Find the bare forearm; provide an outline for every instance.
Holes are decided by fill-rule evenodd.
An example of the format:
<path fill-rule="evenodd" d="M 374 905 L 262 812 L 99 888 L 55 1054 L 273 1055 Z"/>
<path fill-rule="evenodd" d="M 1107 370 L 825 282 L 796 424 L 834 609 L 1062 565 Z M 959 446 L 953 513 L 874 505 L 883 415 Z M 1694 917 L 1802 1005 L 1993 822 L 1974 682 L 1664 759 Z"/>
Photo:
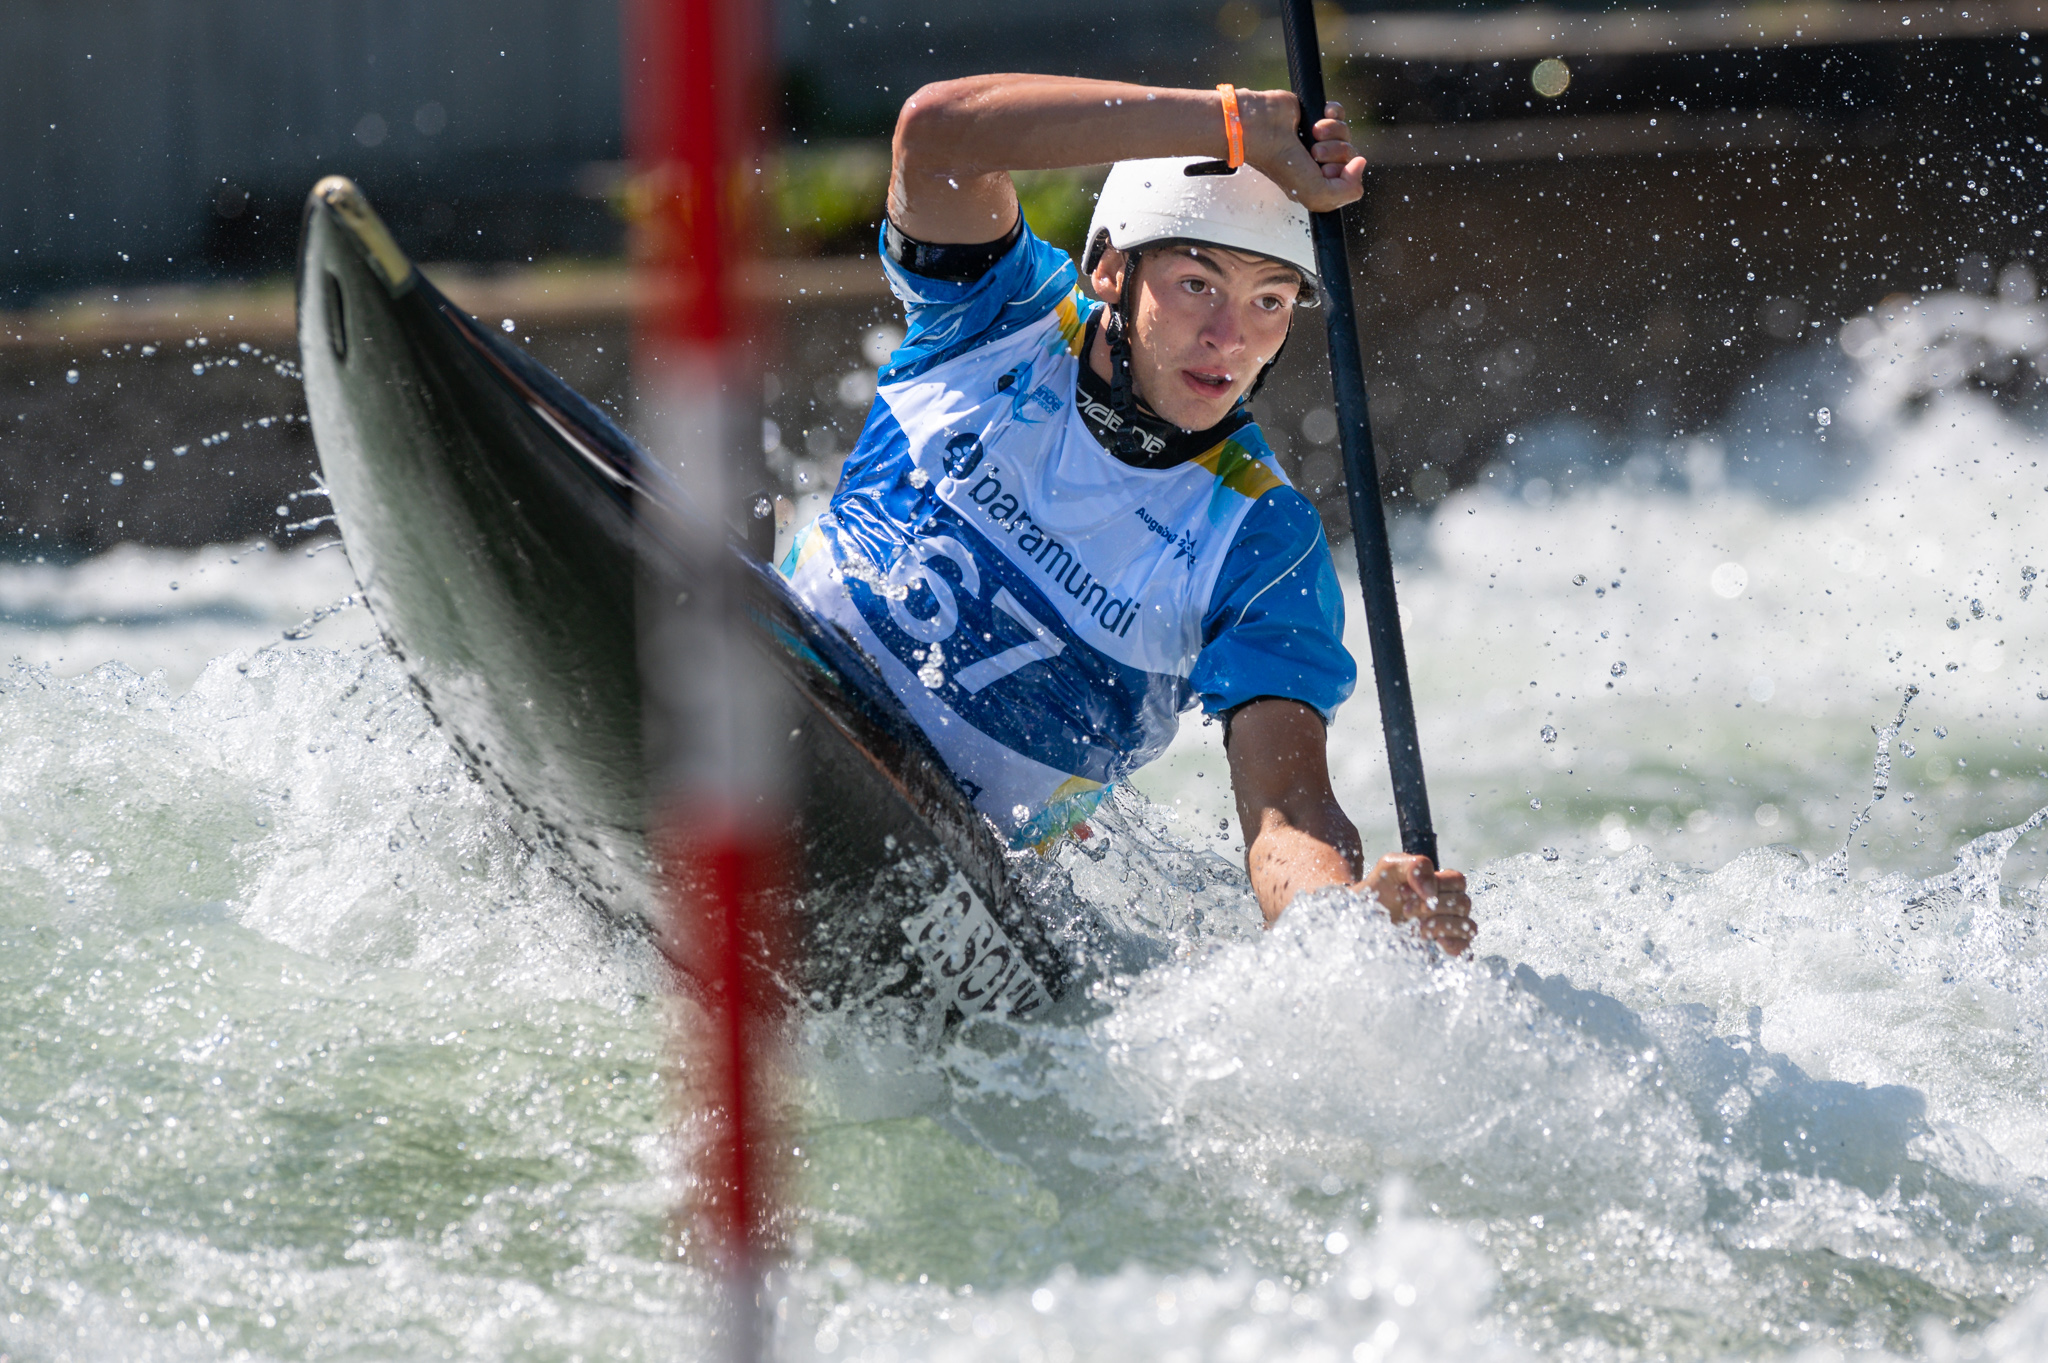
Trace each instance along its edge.
<path fill-rule="evenodd" d="M 1247 852 L 1247 867 L 1255 894 L 1269 927 L 1299 893 L 1331 885 L 1359 883 L 1364 865 L 1357 831 L 1336 801 L 1328 777 L 1322 721 L 1312 708 L 1286 699 L 1264 698 L 1240 707 L 1226 731 L 1226 744 Z M 1435 868 L 1427 857 L 1405 854 L 1382 856 L 1359 888 L 1367 890 L 1396 924 L 1414 923 L 1421 935 L 1454 956 L 1467 950 L 1476 930 L 1463 874 Z"/>
<path fill-rule="evenodd" d="M 905 106 L 896 131 L 896 164 L 927 175 L 973 176 L 1013 170 L 1050 169 L 1128 159 L 1182 155 L 1224 156 L 1227 151 L 1218 95 L 1214 91 L 1148 87 L 1129 83 L 1022 74 L 992 74 L 937 83 L 920 89 Z"/>
<path fill-rule="evenodd" d="M 1362 871 L 1361 847 L 1355 828 L 1333 801 L 1318 808 L 1295 812 L 1292 818 L 1274 809 L 1265 810 L 1259 827 L 1253 828 L 1247 819 L 1247 870 L 1262 912 L 1268 924 L 1276 920 L 1295 896 L 1304 891 L 1358 881 Z"/>
<path fill-rule="evenodd" d="M 1305 890 L 1357 880 L 1362 866 L 1358 833 L 1333 796 L 1327 773 L 1324 722 L 1312 707 L 1290 700 L 1264 697 L 1236 710 L 1225 732 L 1238 813 L 1245 840 L 1247 870 L 1266 922 L 1275 921 L 1295 895 Z"/>
<path fill-rule="evenodd" d="M 894 137 L 889 216 L 906 233 L 933 243 L 969 243 L 996 240 L 1015 222 L 1017 209 L 1009 172 L 1176 156 L 1224 158 L 1229 152 L 1222 98 L 1215 89 L 1182 89 L 1026 74 L 994 74 L 936 83 L 917 90 L 900 113 Z M 1305 147 L 1298 135 L 1301 108 L 1292 91 L 1236 91 L 1245 161 L 1312 211 L 1326 211 L 1355 200 L 1361 191 L 1365 160 L 1355 154 L 1338 106 L 1329 104 L 1311 130 L 1312 147 Z"/>
<path fill-rule="evenodd" d="M 931 242 L 974 242 L 998 239 L 1016 220 L 1017 202 L 1009 171 L 1055 168 L 1153 156 L 1223 154 L 1224 136 L 1216 93 L 1152 88 L 1125 83 L 1033 75 L 1006 74 L 971 77 L 924 86 L 905 103 L 895 130 L 888 211 L 892 221 L 911 235 Z"/>

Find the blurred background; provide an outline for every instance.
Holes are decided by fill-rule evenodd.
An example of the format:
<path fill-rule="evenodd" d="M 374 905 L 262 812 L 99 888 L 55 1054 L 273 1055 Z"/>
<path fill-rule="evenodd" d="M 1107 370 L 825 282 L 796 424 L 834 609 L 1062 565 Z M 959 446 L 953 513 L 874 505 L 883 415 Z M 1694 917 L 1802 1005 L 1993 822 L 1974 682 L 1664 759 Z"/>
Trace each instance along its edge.
<path fill-rule="evenodd" d="M 1477 479 L 1538 499 L 1608 476 L 1660 484 L 1726 478 L 1794 502 L 1820 495 L 1841 461 L 1822 459 L 1811 414 L 1843 367 L 1834 341 L 1844 319 L 1935 286 L 2032 299 L 2039 202 L 2025 170 L 2042 102 L 2036 4 L 1849 3 L 1646 9 L 1509 5 L 1323 8 L 1326 61 L 1375 167 L 1352 223 L 1376 428 L 1396 509 L 1423 509 Z M 211 0 L 20 0 L 0 63 L 0 454 L 0 553 L 74 557 L 123 541 L 186 546 L 289 531 L 315 463 L 293 380 L 291 272 L 302 196 L 323 173 L 358 178 L 408 249 L 462 302 L 516 333 L 568 378 L 630 418 L 628 226 L 634 198 L 621 151 L 620 11 L 610 0 L 330 0 L 287 7 Z M 783 144 L 774 168 L 773 276 L 759 285 L 785 306 L 765 442 L 793 506 L 829 488 L 873 390 L 869 368 L 892 340 L 894 312 L 869 253 L 885 190 L 887 135 L 900 100 L 922 81 L 1011 67 L 1191 85 L 1284 85 L 1276 9 L 1252 0 L 1044 0 L 1029 6 L 945 6 L 902 0 L 781 0 Z M 1318 326 L 1303 327 L 1261 407 L 1284 460 L 1347 534 Z M 1024 177 L 1026 212 L 1042 236 L 1078 246 L 1101 169 Z M 1986 377 L 2007 404 L 2029 405 L 2032 367 Z"/>

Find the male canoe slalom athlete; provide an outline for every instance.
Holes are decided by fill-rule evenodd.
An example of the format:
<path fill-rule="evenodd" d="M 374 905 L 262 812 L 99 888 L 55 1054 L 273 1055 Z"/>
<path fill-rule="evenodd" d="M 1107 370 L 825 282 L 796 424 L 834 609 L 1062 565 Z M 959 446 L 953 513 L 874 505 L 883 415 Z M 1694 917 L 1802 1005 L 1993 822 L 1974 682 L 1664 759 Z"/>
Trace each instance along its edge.
<path fill-rule="evenodd" d="M 905 102 L 897 123 L 881 261 L 908 318 L 908 335 L 880 372 L 878 394 L 827 511 L 799 532 L 780 568 L 808 603 L 863 644 L 978 807 L 1018 846 L 1050 846 L 1092 810 L 1112 784 L 1165 750 L 1190 706 L 1221 717 L 1251 883 L 1269 924 L 1300 891 L 1360 880 L 1361 840 L 1330 788 L 1326 724 L 1354 686 L 1357 668 L 1341 641 L 1344 605 L 1317 511 L 1285 478 L 1246 405 L 1318 287 L 1307 215 L 1358 199 L 1365 165 L 1335 104 L 1302 146 L 1292 92 L 1176 89 L 1033 75 L 989 75 L 926 86 Z M 1451 953 L 1464 951 L 1475 932 L 1463 876 L 1412 855 L 1383 856 L 1360 886 Z M 1093 300 L 1070 259 L 1023 223 L 1010 171 L 1111 163 L 1081 261 Z"/>

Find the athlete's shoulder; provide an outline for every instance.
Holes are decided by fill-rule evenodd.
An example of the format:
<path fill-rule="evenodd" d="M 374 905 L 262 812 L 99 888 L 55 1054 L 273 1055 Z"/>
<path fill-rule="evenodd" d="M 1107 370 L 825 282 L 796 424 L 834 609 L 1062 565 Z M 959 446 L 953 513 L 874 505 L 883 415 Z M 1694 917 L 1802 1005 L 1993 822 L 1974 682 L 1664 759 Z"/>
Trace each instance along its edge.
<path fill-rule="evenodd" d="M 1040 239 L 1025 223 L 1011 247 L 977 278 L 961 281 L 918 274 L 883 248 L 880 258 L 891 289 L 905 307 L 909 331 L 879 376 L 884 384 L 910 379 L 965 353 L 1048 320 L 1068 348 L 1076 348 L 1089 304 L 1079 290 L 1079 272 L 1066 252 Z"/>
<path fill-rule="evenodd" d="M 1237 513 L 1218 586 L 1227 593 L 1228 581 L 1245 574 L 1257 576 L 1269 571 L 1263 564 L 1310 566 L 1313 560 L 1329 558 L 1322 516 L 1311 499 L 1288 481 L 1274 452 L 1253 424 L 1236 433 L 1215 459 L 1219 489 L 1215 500 L 1233 503 Z"/>
<path fill-rule="evenodd" d="M 1342 643 L 1344 610 L 1343 597 L 1320 514 L 1310 499 L 1286 482 L 1268 448 L 1267 458 L 1245 466 L 1237 476 L 1241 487 L 1259 486 L 1245 493 L 1241 513 L 1219 566 L 1204 616 L 1204 649 L 1190 680 L 1209 713 L 1221 713 L 1259 695 L 1281 696 L 1302 701 L 1329 718 L 1355 685 L 1356 667 Z"/>

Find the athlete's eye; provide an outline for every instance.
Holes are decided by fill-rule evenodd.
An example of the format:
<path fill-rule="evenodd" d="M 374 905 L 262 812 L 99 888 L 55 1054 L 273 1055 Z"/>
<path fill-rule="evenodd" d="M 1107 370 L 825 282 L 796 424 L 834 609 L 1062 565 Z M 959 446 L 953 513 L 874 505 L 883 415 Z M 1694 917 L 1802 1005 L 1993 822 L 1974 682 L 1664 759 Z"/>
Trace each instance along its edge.
<path fill-rule="evenodd" d="M 1182 281 L 1184 289 L 1193 294 L 1200 294 L 1208 291 L 1207 281 L 1199 277 L 1188 277 Z"/>

